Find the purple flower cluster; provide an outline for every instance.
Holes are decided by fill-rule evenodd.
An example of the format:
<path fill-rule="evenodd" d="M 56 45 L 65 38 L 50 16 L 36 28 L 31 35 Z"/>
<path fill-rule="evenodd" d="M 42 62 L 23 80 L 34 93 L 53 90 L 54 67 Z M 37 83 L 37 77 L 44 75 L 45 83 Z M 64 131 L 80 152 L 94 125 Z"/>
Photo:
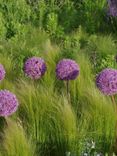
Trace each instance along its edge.
<path fill-rule="evenodd" d="M 25 62 L 24 67 L 24 71 L 26 74 L 28 76 L 33 79 L 40 79 L 45 73 L 47 68 L 46 67 L 45 61 L 41 58 L 37 57 L 33 57 L 31 58 L 30 58 Z"/>
<path fill-rule="evenodd" d="M 111 16 L 116 17 L 117 15 L 117 0 L 108 0 L 108 7 L 109 5 L 108 14 Z"/>
<path fill-rule="evenodd" d="M 56 69 L 56 75 L 58 79 L 63 80 L 67 80 L 65 81 L 72 80 L 76 79 L 76 78 L 79 74 L 80 69 L 79 68 L 78 64 L 73 60 L 69 59 L 64 59 L 62 60 L 57 64 Z"/>
<path fill-rule="evenodd" d="M 101 91 L 102 92 L 106 95 L 113 95 L 117 93 L 117 70 L 109 68 L 104 69 L 102 72 L 100 72 L 96 79 L 96 82 L 97 86 Z"/>
<path fill-rule="evenodd" d="M 0 93 L 0 116 L 8 116 L 15 112 L 17 110 L 19 103 L 18 105 L 18 101 L 15 95 L 7 90 L 1 90 Z"/>
<path fill-rule="evenodd" d="M 2 64 L 0 64 L 0 81 L 4 79 L 5 78 L 5 74 L 6 74 L 5 70 Z"/>

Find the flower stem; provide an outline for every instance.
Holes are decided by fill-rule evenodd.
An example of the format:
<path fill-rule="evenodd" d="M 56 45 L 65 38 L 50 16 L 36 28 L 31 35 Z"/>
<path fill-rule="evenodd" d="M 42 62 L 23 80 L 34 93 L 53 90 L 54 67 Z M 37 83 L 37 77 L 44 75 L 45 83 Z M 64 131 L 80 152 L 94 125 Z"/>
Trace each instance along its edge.
<path fill-rule="evenodd" d="M 113 105 L 114 110 L 116 115 L 117 115 L 117 107 L 114 95 L 112 95 L 111 98 Z M 113 149 L 114 147 L 114 152 L 117 148 L 116 149 L 117 142 L 117 130 L 116 132 L 117 128 L 117 117 L 116 119 L 115 132 L 115 141 Z"/>
<path fill-rule="evenodd" d="M 116 114 L 117 112 L 117 107 L 114 95 L 112 95 L 111 98 L 113 105 L 113 107 Z"/>
<path fill-rule="evenodd" d="M 10 126 L 9 125 L 11 121 L 6 115 L 5 118 L 4 116 L 6 126 Z"/>
<path fill-rule="evenodd" d="M 66 87 L 67 91 L 66 89 L 68 101 L 70 104 L 70 98 L 69 85 L 69 81 L 67 79 L 66 83 Z"/>
<path fill-rule="evenodd" d="M 69 94 L 69 81 L 67 80 L 66 82 L 67 94 L 68 96 Z"/>

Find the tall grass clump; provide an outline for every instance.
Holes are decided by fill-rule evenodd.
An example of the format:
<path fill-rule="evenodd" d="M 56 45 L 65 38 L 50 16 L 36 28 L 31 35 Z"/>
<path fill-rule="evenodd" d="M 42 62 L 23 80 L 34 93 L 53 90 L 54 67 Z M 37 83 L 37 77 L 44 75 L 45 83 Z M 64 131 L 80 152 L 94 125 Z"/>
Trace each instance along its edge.
<path fill-rule="evenodd" d="M 3 138 L 3 156 L 7 155 L 8 156 L 16 156 L 14 155 L 21 156 L 33 156 L 34 154 L 34 147 L 32 143 L 31 145 L 31 140 L 29 139 L 27 139 L 27 137 L 24 131 L 22 125 L 21 127 L 21 123 L 16 122 L 9 119 L 7 119 L 7 126 L 4 130 L 3 135 L 4 133 Z"/>
<path fill-rule="evenodd" d="M 19 87 L 19 98 L 21 101 L 20 116 L 23 122 L 28 135 L 32 134 L 32 138 L 33 138 L 37 146 L 37 151 L 41 154 L 45 155 L 48 153 L 55 155 L 59 154 L 64 155 L 66 151 L 71 150 L 69 149 L 72 145 L 72 139 L 74 143 L 74 140 L 77 135 L 76 119 L 75 115 L 73 111 L 68 104 L 67 100 L 64 96 L 60 97 L 55 93 L 51 87 L 47 89 L 45 86 L 45 88 L 41 86 L 42 85 L 36 87 L 34 84 L 30 84 L 30 85 L 26 82 L 22 82 Z"/>

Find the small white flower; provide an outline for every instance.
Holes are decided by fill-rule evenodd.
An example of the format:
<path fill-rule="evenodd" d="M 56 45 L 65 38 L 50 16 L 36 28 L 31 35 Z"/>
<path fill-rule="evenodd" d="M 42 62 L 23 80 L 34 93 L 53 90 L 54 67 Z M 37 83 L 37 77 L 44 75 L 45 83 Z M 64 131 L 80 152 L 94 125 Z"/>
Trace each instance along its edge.
<path fill-rule="evenodd" d="M 87 152 L 86 154 L 85 152 L 83 156 L 88 156 Z"/>
<path fill-rule="evenodd" d="M 66 152 L 66 156 L 71 156 L 71 152 L 67 151 L 69 152 Z"/>

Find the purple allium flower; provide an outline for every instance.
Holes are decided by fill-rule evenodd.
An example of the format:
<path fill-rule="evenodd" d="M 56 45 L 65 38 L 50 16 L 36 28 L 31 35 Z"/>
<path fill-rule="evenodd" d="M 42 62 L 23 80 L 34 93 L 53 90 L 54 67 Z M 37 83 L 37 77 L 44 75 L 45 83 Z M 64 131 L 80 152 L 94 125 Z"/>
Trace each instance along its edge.
<path fill-rule="evenodd" d="M 15 95 L 7 90 L 1 90 L 0 93 L 0 116 L 8 116 L 15 112 L 17 110 L 19 103 L 18 105 L 18 101 Z"/>
<path fill-rule="evenodd" d="M 76 78 L 79 74 L 79 70 L 80 70 L 78 65 L 74 60 L 68 59 L 62 59 L 64 60 L 60 60 L 56 67 L 56 75 L 58 79 L 63 80 L 67 80 L 65 81 L 72 80 L 76 79 Z"/>
<path fill-rule="evenodd" d="M 96 82 L 97 86 L 101 91 L 102 92 L 106 95 L 113 95 L 117 93 L 117 70 L 109 68 L 105 68 L 107 69 L 102 70 L 102 72 L 100 72 L 96 79 Z"/>
<path fill-rule="evenodd" d="M 108 14 L 111 16 L 116 17 L 117 15 L 117 0 L 108 0 L 108 6 L 109 6 L 108 10 Z"/>
<path fill-rule="evenodd" d="M 5 73 L 6 73 L 4 68 L 2 64 L 0 64 L 0 81 L 4 79 L 5 75 Z"/>
<path fill-rule="evenodd" d="M 24 71 L 26 74 L 28 76 L 33 79 L 40 79 L 45 73 L 47 68 L 45 62 L 42 58 L 37 57 L 34 57 L 30 58 L 25 62 L 24 67 Z"/>

